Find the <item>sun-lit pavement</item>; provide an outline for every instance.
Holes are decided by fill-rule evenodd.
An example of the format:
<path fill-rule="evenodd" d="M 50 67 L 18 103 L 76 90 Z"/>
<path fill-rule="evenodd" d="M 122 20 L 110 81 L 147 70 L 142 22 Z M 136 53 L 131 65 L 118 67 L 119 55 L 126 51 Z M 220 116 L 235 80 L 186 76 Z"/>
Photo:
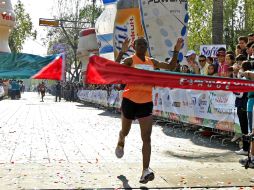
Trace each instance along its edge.
<path fill-rule="evenodd" d="M 115 158 L 114 151 L 120 126 L 120 119 L 119 115 L 87 105 L 71 102 L 54 102 L 54 97 L 46 94 L 45 102 L 41 102 L 37 93 L 25 93 L 21 100 L 6 100 L 0 101 L 0 154 L 0 189 L 62 189 L 85 188 L 138 188 L 142 187 L 155 188 L 200 187 L 232 187 L 237 186 L 236 190 L 243 186 L 254 186 L 250 179 L 254 176 L 254 169 L 246 170 L 238 164 L 238 160 L 242 156 L 236 156 L 233 151 L 238 149 L 236 145 L 230 144 L 223 146 L 216 140 L 210 143 L 208 138 L 195 136 L 189 132 L 185 133 L 180 129 L 174 132 L 169 128 L 164 128 L 154 125 L 152 139 L 152 150 L 151 167 L 155 173 L 155 180 L 145 185 L 138 183 L 141 172 L 141 141 L 139 127 L 136 121 L 126 141 L 125 154 L 122 160 Z"/>

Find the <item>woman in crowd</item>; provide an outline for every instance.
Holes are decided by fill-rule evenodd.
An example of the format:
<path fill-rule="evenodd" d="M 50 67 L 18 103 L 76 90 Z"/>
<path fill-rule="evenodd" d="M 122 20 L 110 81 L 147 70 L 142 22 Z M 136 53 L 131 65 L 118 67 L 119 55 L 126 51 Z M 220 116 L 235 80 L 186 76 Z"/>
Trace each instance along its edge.
<path fill-rule="evenodd" d="M 180 70 L 181 73 L 190 73 L 190 70 L 188 66 L 186 65 L 181 65 Z"/>
<path fill-rule="evenodd" d="M 210 64 L 208 67 L 208 76 L 217 76 L 216 67 L 214 64 Z"/>
<path fill-rule="evenodd" d="M 235 56 L 239 56 L 237 55 L 241 54 L 241 48 L 239 44 L 236 45 Z"/>
<path fill-rule="evenodd" d="M 227 54 L 225 58 L 226 65 L 227 63 L 229 67 L 234 65 L 235 62 L 235 58 L 233 54 Z"/>

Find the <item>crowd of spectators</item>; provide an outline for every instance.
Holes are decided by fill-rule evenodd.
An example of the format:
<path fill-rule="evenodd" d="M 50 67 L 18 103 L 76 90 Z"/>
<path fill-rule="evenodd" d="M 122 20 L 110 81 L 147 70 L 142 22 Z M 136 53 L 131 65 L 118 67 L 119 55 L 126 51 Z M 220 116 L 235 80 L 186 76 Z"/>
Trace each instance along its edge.
<path fill-rule="evenodd" d="M 240 36 L 237 43 L 235 52 L 231 51 L 227 51 L 224 47 L 219 48 L 217 52 L 216 57 L 207 57 L 203 55 L 198 55 L 192 50 L 188 51 L 185 57 L 186 57 L 187 63 L 185 64 L 179 64 L 179 69 L 175 71 L 178 71 L 184 73 L 198 74 L 203 75 L 215 76 L 226 77 L 240 77 L 235 75 L 241 70 L 242 63 L 247 61 L 251 63 L 252 68 L 254 68 L 253 64 L 254 60 L 254 33 L 247 36 Z"/>
<path fill-rule="evenodd" d="M 74 101 L 78 101 L 77 92 L 82 89 L 84 89 L 83 84 L 80 82 L 72 82 L 69 81 L 65 82 L 58 82 L 50 87 L 48 90 L 52 95 L 56 96 L 56 102 L 58 97 L 60 102 L 62 97 L 64 99 L 67 101 L 74 102 Z"/>
<path fill-rule="evenodd" d="M 22 94 L 25 90 L 25 86 L 23 81 L 22 80 L 10 79 L 12 80 L 6 79 L 0 79 L 0 85 L 2 90 L 4 90 L 4 95 L 2 96 L 10 97 L 12 99 L 20 99 L 21 97 L 21 92 Z"/>

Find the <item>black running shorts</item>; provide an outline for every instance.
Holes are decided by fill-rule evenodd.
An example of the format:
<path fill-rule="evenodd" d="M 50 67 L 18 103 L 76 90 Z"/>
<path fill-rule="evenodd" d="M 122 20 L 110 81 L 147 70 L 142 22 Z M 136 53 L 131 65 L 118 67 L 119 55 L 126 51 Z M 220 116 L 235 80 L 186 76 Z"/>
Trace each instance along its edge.
<path fill-rule="evenodd" d="M 121 108 L 123 114 L 125 118 L 132 120 L 133 120 L 145 117 L 152 115 L 153 107 L 153 102 L 143 103 L 136 103 L 126 98 L 123 98 Z"/>

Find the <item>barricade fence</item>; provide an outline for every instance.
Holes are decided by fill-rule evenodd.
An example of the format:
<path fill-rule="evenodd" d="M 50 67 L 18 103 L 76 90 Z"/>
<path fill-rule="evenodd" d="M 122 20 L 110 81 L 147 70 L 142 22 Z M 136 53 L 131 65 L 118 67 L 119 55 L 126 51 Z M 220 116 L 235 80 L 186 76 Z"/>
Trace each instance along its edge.
<path fill-rule="evenodd" d="M 176 121 L 184 123 L 196 125 L 229 132 L 237 133 L 241 133 L 238 116 L 237 115 L 235 105 L 235 96 L 232 92 L 218 91 L 207 91 L 189 90 L 181 89 L 159 88 L 157 87 L 153 89 L 153 115 L 166 120 L 172 121 Z M 119 109 L 121 104 L 122 98 L 122 91 L 113 90 L 109 93 L 105 90 L 80 90 L 77 94 L 78 98 L 82 101 L 90 102 L 108 107 L 115 108 Z"/>

